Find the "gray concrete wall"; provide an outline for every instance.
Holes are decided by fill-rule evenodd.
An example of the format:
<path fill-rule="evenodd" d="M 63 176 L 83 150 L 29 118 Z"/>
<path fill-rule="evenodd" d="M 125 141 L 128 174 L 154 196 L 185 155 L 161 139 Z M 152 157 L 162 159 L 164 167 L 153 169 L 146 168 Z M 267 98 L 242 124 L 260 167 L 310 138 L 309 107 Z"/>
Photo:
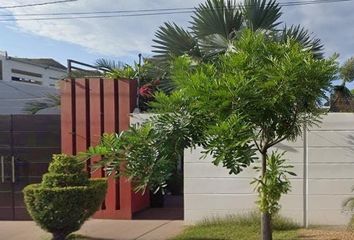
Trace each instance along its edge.
<path fill-rule="evenodd" d="M 281 214 L 291 218 L 301 224 L 314 224 L 343 225 L 348 223 L 350 216 L 342 212 L 342 203 L 347 197 L 354 196 L 351 190 L 354 185 L 354 113 L 331 113 L 323 117 L 322 123 L 317 127 L 309 128 L 306 136 L 301 136 L 294 142 L 284 142 L 277 145 L 276 149 L 286 152 L 285 156 L 293 166 L 297 176 L 291 177 L 292 191 L 281 199 Z M 258 174 L 250 167 L 238 175 L 229 175 L 225 168 L 213 166 L 211 156 L 201 160 L 201 148 L 185 150 L 184 175 L 184 204 L 185 222 L 189 224 L 197 222 L 209 217 L 223 216 L 248 212 L 256 209 L 255 201 L 257 196 L 249 182 Z M 145 121 L 150 116 L 143 114 L 133 114 L 130 121 L 133 124 Z M 307 144 L 303 141 L 307 139 Z"/>
<path fill-rule="evenodd" d="M 306 139 L 308 144 L 304 146 L 304 135 L 295 142 L 284 142 L 278 145 L 278 149 L 287 151 L 285 156 L 294 167 L 297 176 L 291 178 L 292 186 L 292 191 L 281 199 L 282 208 L 281 214 L 292 218 L 301 224 L 325 224 L 334 225 L 347 224 L 349 216 L 342 212 L 342 203 L 347 197 L 352 196 L 351 189 L 354 184 L 354 113 L 332 113 L 325 116 L 319 127 L 313 127 L 308 130 Z M 185 223 L 194 223 L 208 217 L 221 216 L 232 214 L 242 213 L 256 209 L 255 201 L 256 195 L 249 183 L 257 175 L 251 167 L 238 175 L 229 175 L 225 168 L 213 166 L 211 157 L 201 160 L 201 149 L 192 150 L 188 149 L 185 152 L 185 169 L 184 177 L 185 197 Z"/>

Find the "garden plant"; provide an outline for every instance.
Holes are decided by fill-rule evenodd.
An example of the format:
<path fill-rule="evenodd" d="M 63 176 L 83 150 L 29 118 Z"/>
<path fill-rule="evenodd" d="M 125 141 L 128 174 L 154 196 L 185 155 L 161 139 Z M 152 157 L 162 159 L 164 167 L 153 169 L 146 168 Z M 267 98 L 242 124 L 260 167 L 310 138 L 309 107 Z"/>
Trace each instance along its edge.
<path fill-rule="evenodd" d="M 88 179 L 87 173 L 84 170 L 85 163 L 72 156 L 62 154 L 53 156 L 53 160 L 50 164 L 48 173 L 45 174 L 41 183 L 26 186 L 23 191 L 27 209 L 32 218 L 39 226 L 53 235 L 53 240 L 65 240 L 69 234 L 80 229 L 83 223 L 98 210 L 106 194 L 107 184 L 105 179 Z"/>
<path fill-rule="evenodd" d="M 351 197 L 347 199 L 343 204 L 343 206 L 344 210 L 350 214 L 351 214 L 350 223 L 349 221 L 348 228 L 353 231 L 354 231 L 354 197 Z M 354 192 L 354 188 L 353 186 L 352 192 Z"/>
<path fill-rule="evenodd" d="M 120 151 L 114 150 L 126 156 L 126 174 L 130 175 L 138 189 L 143 189 L 152 185 L 164 186 L 170 175 L 164 172 L 169 161 L 174 161 L 176 156 L 182 153 L 185 148 L 199 146 L 204 147 L 204 155 L 212 155 L 214 165 L 221 165 L 229 170 L 229 174 L 238 174 L 252 164 L 260 164 L 260 178 L 256 180 L 258 184 L 257 190 L 260 194 L 259 205 L 262 215 L 262 236 L 264 240 L 272 239 L 271 218 L 279 207 L 278 203 L 280 196 L 290 190 L 288 176 L 293 175 L 282 156 L 270 149 L 284 140 L 294 140 L 301 135 L 304 124 L 310 125 L 318 123 L 323 112 L 319 106 L 326 93 L 330 88 L 337 71 L 337 64 L 334 58 L 328 59 L 318 59 L 310 49 L 306 50 L 293 38 L 282 43 L 275 41 L 263 34 L 245 30 L 234 44 L 235 51 L 218 57 L 213 62 L 196 64 L 190 57 L 184 56 L 177 58 L 171 68 L 171 79 L 176 87 L 175 91 L 170 94 L 160 93 L 155 94 L 155 100 L 151 105 L 159 115 L 152 117 L 150 121 L 139 128 L 133 128 L 120 135 L 115 135 Z M 120 172 L 121 161 L 108 155 L 103 162 L 114 173 Z M 145 156 L 132 154 L 135 152 L 139 153 L 140 142 L 145 142 L 153 149 L 147 160 Z M 112 152 L 112 147 L 102 144 L 98 147 L 100 155 Z M 135 141 L 129 141 L 130 135 L 135 136 Z M 140 141 L 136 139 L 140 135 Z"/>

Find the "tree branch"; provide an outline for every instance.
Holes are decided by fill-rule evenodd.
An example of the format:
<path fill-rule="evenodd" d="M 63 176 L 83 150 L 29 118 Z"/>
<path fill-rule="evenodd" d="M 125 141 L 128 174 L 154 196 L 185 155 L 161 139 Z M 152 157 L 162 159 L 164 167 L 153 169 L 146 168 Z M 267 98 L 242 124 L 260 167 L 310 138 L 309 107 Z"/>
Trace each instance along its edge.
<path fill-rule="evenodd" d="M 256 139 L 254 138 L 253 140 L 259 152 L 260 151 L 261 153 L 261 149 Z"/>

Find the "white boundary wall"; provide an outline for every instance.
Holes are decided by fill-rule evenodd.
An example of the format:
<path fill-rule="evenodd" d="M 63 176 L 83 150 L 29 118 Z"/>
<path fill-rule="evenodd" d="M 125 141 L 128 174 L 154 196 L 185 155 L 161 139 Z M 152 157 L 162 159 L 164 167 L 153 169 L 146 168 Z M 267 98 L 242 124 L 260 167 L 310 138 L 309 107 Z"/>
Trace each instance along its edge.
<path fill-rule="evenodd" d="M 301 224 L 317 224 L 340 225 L 348 223 L 349 216 L 342 211 L 342 203 L 348 197 L 354 195 L 351 191 L 354 181 L 354 113 L 331 113 L 323 117 L 320 127 L 314 127 L 308 130 L 306 140 L 303 135 L 295 142 L 284 142 L 276 146 L 280 150 L 287 151 L 285 156 L 294 167 L 297 176 L 291 178 L 292 186 L 292 191 L 281 199 L 282 208 L 280 214 L 294 219 Z M 249 183 L 257 175 L 251 167 L 238 175 L 229 175 L 227 170 L 213 165 L 210 157 L 200 161 L 201 149 L 190 150 L 185 150 L 184 185 L 185 220 L 187 224 L 193 223 L 211 217 L 242 213 L 256 209 L 255 201 L 257 197 Z"/>
<path fill-rule="evenodd" d="M 354 196 L 351 190 L 354 185 L 354 113 L 330 113 L 323 118 L 319 127 L 310 128 L 307 132 L 307 137 L 301 136 L 294 142 L 284 142 L 277 145 L 278 150 L 287 151 L 285 156 L 294 167 L 297 176 L 291 178 L 292 186 L 292 191 L 281 199 L 282 208 L 280 213 L 304 225 L 308 224 L 313 225 L 321 224 L 330 225 L 343 225 L 348 223 L 350 216 L 342 212 L 342 203 L 347 197 Z M 249 184 L 256 175 L 251 166 L 238 175 L 229 175 L 226 168 L 213 166 L 211 156 L 201 160 L 201 149 L 190 150 L 186 148 L 184 163 L 184 216 L 186 224 L 191 224 L 210 217 L 223 216 L 248 212 L 256 209 L 255 201 L 257 197 L 253 190 L 253 186 Z M 131 119 L 131 124 L 143 122 L 150 116 L 146 114 L 134 114 Z"/>

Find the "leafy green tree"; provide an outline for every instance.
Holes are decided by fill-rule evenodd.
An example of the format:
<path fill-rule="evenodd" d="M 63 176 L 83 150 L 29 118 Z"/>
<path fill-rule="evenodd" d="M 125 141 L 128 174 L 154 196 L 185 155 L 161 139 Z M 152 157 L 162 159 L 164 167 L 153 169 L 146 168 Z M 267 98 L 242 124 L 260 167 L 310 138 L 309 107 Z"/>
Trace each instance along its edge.
<path fill-rule="evenodd" d="M 158 114 L 140 128 L 133 128 L 118 137 L 118 150 L 106 144 L 93 148 L 91 152 L 108 156 L 113 150 L 122 154 L 123 158 L 108 157 L 103 164 L 110 167 L 112 173 L 119 172 L 122 161 L 126 161 L 126 171 L 138 188 L 143 189 L 150 186 L 163 185 L 169 176 L 158 166 L 165 166 L 187 147 L 203 146 L 205 156 L 212 155 L 214 165 L 221 165 L 229 170 L 229 174 L 237 174 L 256 162 L 261 164 L 257 190 L 260 194 L 259 206 L 262 213 L 262 232 L 263 240 L 272 240 L 271 222 L 272 216 L 279 207 L 278 202 L 282 194 L 288 193 L 290 186 L 287 176 L 292 174 L 281 155 L 269 151 L 272 147 L 284 140 L 295 140 L 301 133 L 304 124 L 314 124 L 318 122 L 321 114 L 319 104 L 329 89 L 337 70 L 335 59 L 317 59 L 310 50 L 304 50 L 297 40 L 289 39 L 282 44 L 260 33 L 255 33 L 246 29 L 232 47 L 237 51 L 219 56 L 212 61 L 196 65 L 192 58 L 185 56 L 177 58 L 171 68 L 171 74 L 176 90 L 169 95 L 161 92 L 155 95 L 155 101 L 151 105 Z M 94 151 L 102 149 L 107 152 Z M 261 157 L 258 161 L 257 151 Z M 140 155 L 140 150 L 146 154 Z"/>
<path fill-rule="evenodd" d="M 277 41 L 286 42 L 289 38 L 296 39 L 304 48 L 312 50 L 313 54 L 317 57 L 322 57 L 323 46 L 319 39 L 313 38 L 309 32 L 300 26 L 280 27 L 281 22 L 279 20 L 282 14 L 280 5 L 274 0 L 244 0 L 242 4 L 232 0 L 208 0 L 196 7 L 188 28 L 185 29 L 174 23 L 167 22 L 158 29 L 155 35 L 153 50 L 155 59 L 159 65 L 168 66 L 171 59 L 179 56 L 186 55 L 190 56 L 195 62 L 203 62 L 212 60 L 219 55 L 234 51 L 234 41 L 240 38 L 241 32 L 245 29 L 262 32 Z M 173 81 L 169 81 L 170 77 L 166 77 L 162 83 L 162 88 L 168 92 L 174 89 Z"/>
<path fill-rule="evenodd" d="M 329 89 L 336 73 L 337 68 L 334 60 L 316 59 L 310 50 L 304 51 L 302 46 L 295 40 L 288 39 L 285 43 L 275 42 L 261 34 L 255 34 L 245 31 L 234 45 L 237 51 L 221 56 L 211 63 L 193 65 L 193 61 L 187 57 L 183 57 L 176 60 L 171 71 L 173 80 L 178 89 L 169 96 L 162 93 L 156 95 L 156 102 L 152 105 L 162 112 L 171 112 L 188 122 L 192 128 L 188 132 L 191 144 L 204 146 L 205 153 L 213 156 L 215 165 L 220 164 L 228 169 L 231 174 L 237 174 L 254 162 L 257 158 L 256 151 L 261 154 L 261 180 L 266 181 L 268 168 L 274 159 L 280 159 L 273 154 L 269 155 L 269 149 L 284 140 L 294 140 L 301 134 L 303 123 L 314 124 L 319 120 L 321 112 L 319 104 Z M 266 207 L 260 207 L 263 214 L 262 227 L 263 240 L 271 240 L 271 220 L 272 208 Z M 279 199 L 280 195 L 274 196 L 266 195 L 268 203 Z M 278 194 L 286 193 L 288 189 L 285 181 L 285 185 Z M 282 164 L 278 161 L 278 170 L 282 168 Z"/>

